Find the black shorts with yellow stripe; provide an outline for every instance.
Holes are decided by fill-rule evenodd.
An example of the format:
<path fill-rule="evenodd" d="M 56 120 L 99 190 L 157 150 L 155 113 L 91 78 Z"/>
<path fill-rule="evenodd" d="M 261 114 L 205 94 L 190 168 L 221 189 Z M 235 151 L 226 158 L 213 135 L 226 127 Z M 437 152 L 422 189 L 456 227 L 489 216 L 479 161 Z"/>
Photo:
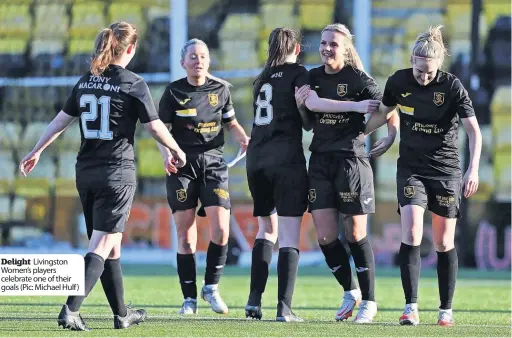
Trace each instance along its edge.
<path fill-rule="evenodd" d="M 203 207 L 214 206 L 220 206 L 229 209 L 231 208 L 228 184 L 228 168 L 226 163 L 222 156 L 202 153 L 195 155 L 188 155 L 186 165 L 178 170 L 178 174 L 172 174 L 166 178 L 167 199 L 172 212 L 194 209 L 198 206 L 199 199 Z"/>

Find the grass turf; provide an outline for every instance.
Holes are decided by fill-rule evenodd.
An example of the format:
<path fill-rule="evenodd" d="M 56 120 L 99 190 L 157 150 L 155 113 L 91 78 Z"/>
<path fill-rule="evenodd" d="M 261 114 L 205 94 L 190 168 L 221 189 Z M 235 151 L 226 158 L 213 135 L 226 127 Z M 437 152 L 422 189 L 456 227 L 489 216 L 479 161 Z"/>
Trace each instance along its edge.
<path fill-rule="evenodd" d="M 293 304 L 294 312 L 305 319 L 304 323 L 274 323 L 277 286 L 275 268 L 271 273 L 263 301 L 263 321 L 245 320 L 244 307 L 247 300 L 250 273 L 248 269 L 227 268 L 220 284 L 220 292 L 230 309 L 228 316 L 218 315 L 212 312 L 204 301 L 199 300 L 199 314 L 194 317 L 183 318 L 177 314 L 182 302 L 181 292 L 174 267 L 166 266 L 148 266 L 124 265 L 126 301 L 132 301 L 136 308 L 145 308 L 148 312 L 147 322 L 125 330 L 113 330 L 113 318 L 99 282 L 82 307 L 81 313 L 92 332 L 73 332 L 57 327 L 56 318 L 66 297 L 0 297 L 0 336 L 165 336 L 351 336 L 434 336 L 438 337 L 457 336 L 511 336 L 511 295 L 510 272 L 480 272 L 472 270 L 460 270 L 454 302 L 455 328 L 437 327 L 438 290 L 436 273 L 432 270 L 424 270 L 420 279 L 419 299 L 421 324 L 417 327 L 403 327 L 398 325 L 398 319 L 402 312 L 404 303 L 398 269 L 378 269 L 376 294 L 379 310 L 375 323 L 368 325 L 355 325 L 351 321 L 341 323 L 334 321 L 334 315 L 340 304 L 342 294 L 340 288 L 326 267 L 300 268 Z M 202 272 L 198 271 L 199 281 Z"/>

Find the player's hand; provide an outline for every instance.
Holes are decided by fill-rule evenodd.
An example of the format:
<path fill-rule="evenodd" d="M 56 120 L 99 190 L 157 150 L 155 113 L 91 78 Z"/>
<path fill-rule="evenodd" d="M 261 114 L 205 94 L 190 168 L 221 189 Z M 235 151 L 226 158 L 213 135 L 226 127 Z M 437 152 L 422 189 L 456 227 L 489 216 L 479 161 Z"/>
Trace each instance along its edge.
<path fill-rule="evenodd" d="M 478 170 L 477 169 L 469 168 L 465 174 L 463 179 L 464 187 L 464 197 L 467 198 L 471 197 L 478 190 L 479 180 Z"/>
<path fill-rule="evenodd" d="M 31 172 L 38 162 L 40 157 L 40 153 L 32 151 L 23 158 L 19 166 L 20 173 L 25 177 Z"/>
<path fill-rule="evenodd" d="M 240 142 L 239 143 L 242 150 L 242 153 L 247 151 L 248 145 L 250 141 L 250 137 L 249 137 L 246 135 L 245 135 L 236 141 Z"/>
<path fill-rule="evenodd" d="M 187 162 L 186 158 L 186 154 L 180 149 L 177 151 L 171 151 L 172 157 L 166 162 L 177 168 L 181 168 L 184 167 Z M 173 167 L 169 167 L 170 169 Z"/>
<path fill-rule="evenodd" d="M 296 103 L 298 107 L 303 106 L 311 91 L 309 85 L 303 85 L 301 88 L 295 87 L 295 97 Z"/>
<path fill-rule="evenodd" d="M 375 158 L 380 156 L 386 152 L 392 145 L 394 143 L 395 137 L 391 136 L 388 136 L 381 139 L 374 143 L 373 147 L 370 152 L 370 155 Z"/>
<path fill-rule="evenodd" d="M 363 114 L 367 114 L 367 113 L 371 114 L 377 112 L 379 108 L 381 101 L 377 100 L 365 100 L 357 103 L 357 107 L 356 111 Z"/>
<path fill-rule="evenodd" d="M 163 159 L 163 160 L 165 172 L 166 172 L 167 176 L 177 173 L 178 169 L 175 164 L 174 156 L 170 155 Z"/>

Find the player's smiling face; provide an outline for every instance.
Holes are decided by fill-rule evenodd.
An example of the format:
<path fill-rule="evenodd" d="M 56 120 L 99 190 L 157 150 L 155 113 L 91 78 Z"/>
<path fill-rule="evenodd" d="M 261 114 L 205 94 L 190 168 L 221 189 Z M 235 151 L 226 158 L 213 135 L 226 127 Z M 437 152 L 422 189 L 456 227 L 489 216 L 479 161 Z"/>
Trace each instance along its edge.
<path fill-rule="evenodd" d="M 324 31 L 322 34 L 319 50 L 320 54 L 323 64 L 335 69 L 342 67 L 344 64 L 344 57 L 345 49 L 343 36 L 341 33 L 333 31 Z"/>
<path fill-rule="evenodd" d="M 414 77 L 420 85 L 425 86 L 434 80 L 437 74 L 439 67 L 439 60 L 435 59 L 426 58 L 411 56 L 411 60 L 413 71 L 413 75 Z"/>
<path fill-rule="evenodd" d="M 210 61 L 209 52 L 207 47 L 201 44 L 195 44 L 188 47 L 187 52 L 184 59 L 182 63 L 183 68 L 184 68 L 189 76 L 198 77 L 203 77 L 207 75 L 209 67 Z"/>

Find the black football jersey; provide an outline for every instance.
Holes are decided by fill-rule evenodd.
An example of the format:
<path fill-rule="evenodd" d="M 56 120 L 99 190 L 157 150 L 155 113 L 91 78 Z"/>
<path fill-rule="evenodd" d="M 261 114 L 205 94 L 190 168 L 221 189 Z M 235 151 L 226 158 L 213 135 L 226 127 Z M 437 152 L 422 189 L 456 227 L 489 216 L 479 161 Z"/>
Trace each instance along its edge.
<path fill-rule="evenodd" d="M 461 178 L 461 172 L 458 147 L 458 118 L 467 118 L 475 115 L 472 103 L 465 88 L 457 77 L 449 73 L 439 70 L 435 79 L 426 86 L 420 85 L 413 76 L 412 68 L 398 71 L 387 80 L 382 103 L 388 107 L 397 106 L 400 117 L 400 138 L 399 151 L 400 155 L 397 163 L 398 171 L 407 174 L 413 174 L 427 178 L 443 180 Z"/>
<path fill-rule="evenodd" d="M 88 71 L 76 84 L 62 110 L 69 115 L 79 117 L 79 121 L 81 136 L 81 144 L 77 159 L 76 169 L 78 177 L 84 170 L 98 169 L 106 184 L 136 184 L 136 179 L 134 157 L 134 136 L 137 122 L 146 123 L 159 118 L 147 84 L 141 77 L 130 71 L 116 65 L 111 65 L 99 76 L 95 76 Z"/>
<path fill-rule="evenodd" d="M 253 103 L 254 113 L 254 121 L 247 156 L 247 166 L 253 168 L 292 163 L 305 163 L 304 152 L 302 146 L 302 121 L 295 100 L 295 88 L 308 84 L 308 72 L 303 66 L 296 63 L 288 63 L 273 68 L 269 76 L 258 84 L 258 90 L 254 95 Z"/>
<path fill-rule="evenodd" d="M 165 123 L 172 124 L 171 133 L 182 150 L 188 154 L 196 154 L 208 152 L 217 152 L 222 151 L 224 140 L 223 124 L 235 120 L 235 113 L 229 89 L 226 85 L 208 77 L 204 85 L 198 86 L 191 85 L 185 77 L 169 84 L 166 88 L 159 103 L 159 117 Z"/>
<path fill-rule="evenodd" d="M 310 148 L 311 152 L 336 152 L 347 157 L 368 157 L 365 148 L 365 139 L 364 135 L 365 121 L 365 115 L 357 112 L 346 112 L 344 113 L 315 113 L 314 135 Z M 342 101 L 353 101 L 357 102 L 370 99 L 380 100 L 382 95 L 375 80 L 364 72 L 347 65 L 342 70 L 335 74 L 327 74 L 323 65 L 310 71 L 310 81 L 311 89 L 315 90 L 320 98 L 323 98 Z"/>

